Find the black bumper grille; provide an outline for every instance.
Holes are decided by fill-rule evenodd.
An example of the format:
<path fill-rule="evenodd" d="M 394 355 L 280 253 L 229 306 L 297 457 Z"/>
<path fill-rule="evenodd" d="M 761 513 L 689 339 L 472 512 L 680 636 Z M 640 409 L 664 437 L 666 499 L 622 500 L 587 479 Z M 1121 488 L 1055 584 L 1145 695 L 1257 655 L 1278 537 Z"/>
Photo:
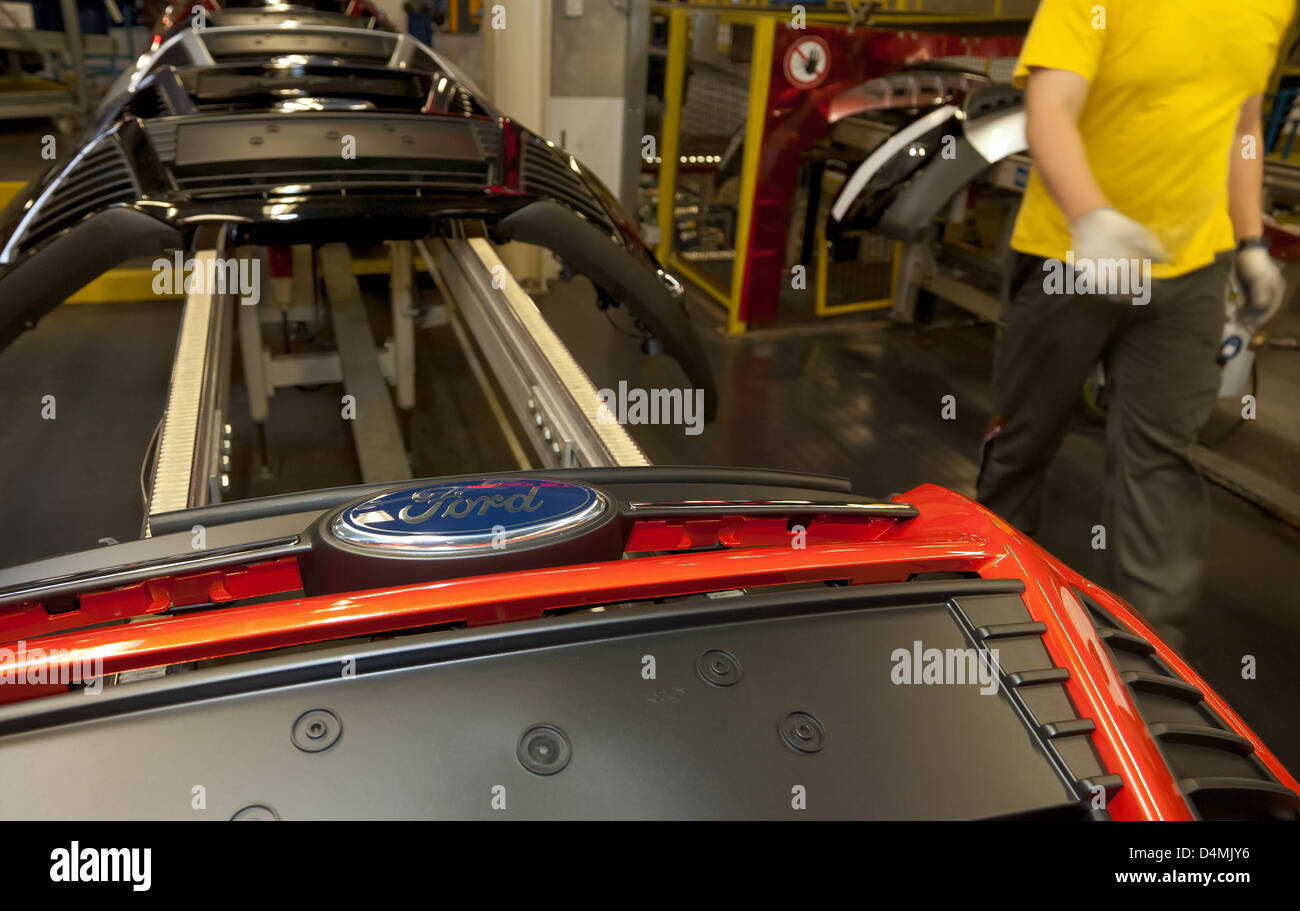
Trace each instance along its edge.
<path fill-rule="evenodd" d="M 138 196 L 139 190 L 114 134 L 107 134 L 58 180 L 56 188 L 39 206 L 19 242 L 20 248 L 27 248 L 73 225 L 87 215 L 115 204 L 133 202 Z"/>

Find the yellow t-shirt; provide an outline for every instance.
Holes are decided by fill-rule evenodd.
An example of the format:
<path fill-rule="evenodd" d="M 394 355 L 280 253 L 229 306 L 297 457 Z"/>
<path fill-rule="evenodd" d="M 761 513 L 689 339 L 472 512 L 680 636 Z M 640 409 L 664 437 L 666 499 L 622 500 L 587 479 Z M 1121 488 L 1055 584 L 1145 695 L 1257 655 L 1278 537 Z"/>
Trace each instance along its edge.
<path fill-rule="evenodd" d="M 1279 44 L 1296 8 L 1295 0 L 1042 0 L 1013 75 L 1022 88 L 1032 66 L 1068 70 L 1087 78 L 1091 88 L 1078 123 L 1091 169 L 1107 199 L 1119 210 L 1155 232 L 1173 259 L 1153 266 L 1152 277 L 1173 277 L 1210 264 L 1217 252 L 1233 249 L 1234 238 L 1227 206 L 1228 171 L 1241 107 L 1248 97 L 1265 92 L 1279 52 Z M 1035 169 L 1029 180 L 1011 243 L 1017 251 L 1047 258 L 1064 258 L 1070 240 L 1066 220 Z"/>

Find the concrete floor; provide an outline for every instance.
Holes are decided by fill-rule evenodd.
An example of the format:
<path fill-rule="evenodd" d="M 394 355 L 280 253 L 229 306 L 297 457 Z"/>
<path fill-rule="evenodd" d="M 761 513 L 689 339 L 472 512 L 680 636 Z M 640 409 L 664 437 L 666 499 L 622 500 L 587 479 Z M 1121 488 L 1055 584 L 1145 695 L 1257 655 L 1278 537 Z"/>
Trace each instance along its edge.
<path fill-rule="evenodd" d="M 724 397 L 718 420 L 697 437 L 671 426 L 637 427 L 635 435 L 654 463 L 759 466 L 848 475 L 860 492 L 884 495 L 931 481 L 971 494 L 978 446 L 989 416 L 988 373 L 993 341 L 992 328 L 957 321 L 922 329 L 897 328 L 875 318 L 842 319 L 832 325 L 731 340 L 714 331 L 711 313 L 695 312 Z M 164 401 L 179 313 L 176 302 L 59 307 L 0 356 L 0 472 L 11 480 L 10 494 L 0 499 L 0 561 L 6 565 L 137 535 L 141 516 L 139 468 Z M 1300 683 L 1300 608 L 1293 579 L 1300 564 L 1300 533 L 1222 489 L 1211 488 L 1212 520 L 1206 584 L 1192 623 L 1187 651 L 1192 662 L 1292 768 L 1300 768 L 1300 732 L 1294 723 Z M 270 477 L 258 477 L 237 357 L 232 394 L 237 460 L 236 495 L 357 483 L 359 474 L 347 427 L 338 417 L 339 386 L 280 390 L 272 401 Z M 483 401 L 447 326 L 419 331 L 419 406 L 410 419 L 413 470 L 424 476 L 515 467 L 500 431 L 487 420 Z M 590 286 L 582 278 L 538 298 L 540 307 L 600 388 L 621 380 L 644 388 L 687 385 L 674 361 L 643 357 L 620 312 L 602 316 L 592 305 Z M 1049 477 L 1050 512 L 1039 541 L 1079 571 L 1095 576 L 1097 553 L 1088 545 L 1100 495 L 1103 442 L 1097 425 L 1080 417 Z M 1231 438 L 1234 448 L 1276 453 L 1264 430 L 1247 426 Z M 1299 359 L 1280 353 L 1260 380 L 1278 391 Z M 1241 658 L 1249 653 L 1258 661 L 1258 679 L 1241 680 Z M 940 398 L 951 393 L 958 401 L 955 421 L 941 418 Z M 383 319 L 383 288 L 367 282 L 378 324 Z M 42 396 L 55 395 L 56 420 L 41 418 Z"/>

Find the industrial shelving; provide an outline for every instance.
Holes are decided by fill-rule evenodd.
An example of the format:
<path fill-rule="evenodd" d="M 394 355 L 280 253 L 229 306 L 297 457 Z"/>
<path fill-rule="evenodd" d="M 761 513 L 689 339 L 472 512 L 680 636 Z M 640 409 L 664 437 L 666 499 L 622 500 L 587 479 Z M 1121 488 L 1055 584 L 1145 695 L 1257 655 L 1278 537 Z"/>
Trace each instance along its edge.
<path fill-rule="evenodd" d="M 66 31 L 35 30 L 13 27 L 0 7 L 0 51 L 6 52 L 10 70 L 18 70 L 17 74 L 0 77 L 0 119 L 33 118 L 53 118 L 62 125 L 69 125 L 87 110 L 90 102 L 86 71 L 86 55 L 114 55 L 114 44 L 108 35 L 83 35 L 80 29 L 76 0 L 60 0 Z M 24 75 L 17 66 L 16 52 L 32 51 L 47 55 L 64 55 L 70 62 L 74 78 L 68 82 Z"/>

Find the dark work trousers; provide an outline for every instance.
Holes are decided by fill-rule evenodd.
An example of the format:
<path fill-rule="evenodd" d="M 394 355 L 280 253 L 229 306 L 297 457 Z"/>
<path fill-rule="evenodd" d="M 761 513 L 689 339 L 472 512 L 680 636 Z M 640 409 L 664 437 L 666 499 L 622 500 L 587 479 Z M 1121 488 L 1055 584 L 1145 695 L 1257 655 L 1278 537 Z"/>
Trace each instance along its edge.
<path fill-rule="evenodd" d="M 1230 254 L 1223 254 L 1211 265 L 1179 277 L 1152 281 L 1150 301 L 1144 305 L 1099 295 L 1046 293 L 1044 259 L 1017 254 L 993 374 L 994 421 L 983 450 L 977 487 L 978 500 L 1025 533 L 1034 534 L 1040 522 L 1046 471 L 1061 445 L 1085 381 L 1099 360 L 1104 363 L 1108 401 L 1105 495 L 1099 515 L 1078 515 L 1079 535 L 1092 541 L 1094 524 L 1106 528 L 1106 575 L 1099 581 L 1131 603 L 1175 649 L 1183 645 L 1182 623 L 1197 598 L 1207 525 L 1205 484 L 1187 453 L 1214 407 L 1221 374 L 1215 357 L 1221 340 Z"/>

